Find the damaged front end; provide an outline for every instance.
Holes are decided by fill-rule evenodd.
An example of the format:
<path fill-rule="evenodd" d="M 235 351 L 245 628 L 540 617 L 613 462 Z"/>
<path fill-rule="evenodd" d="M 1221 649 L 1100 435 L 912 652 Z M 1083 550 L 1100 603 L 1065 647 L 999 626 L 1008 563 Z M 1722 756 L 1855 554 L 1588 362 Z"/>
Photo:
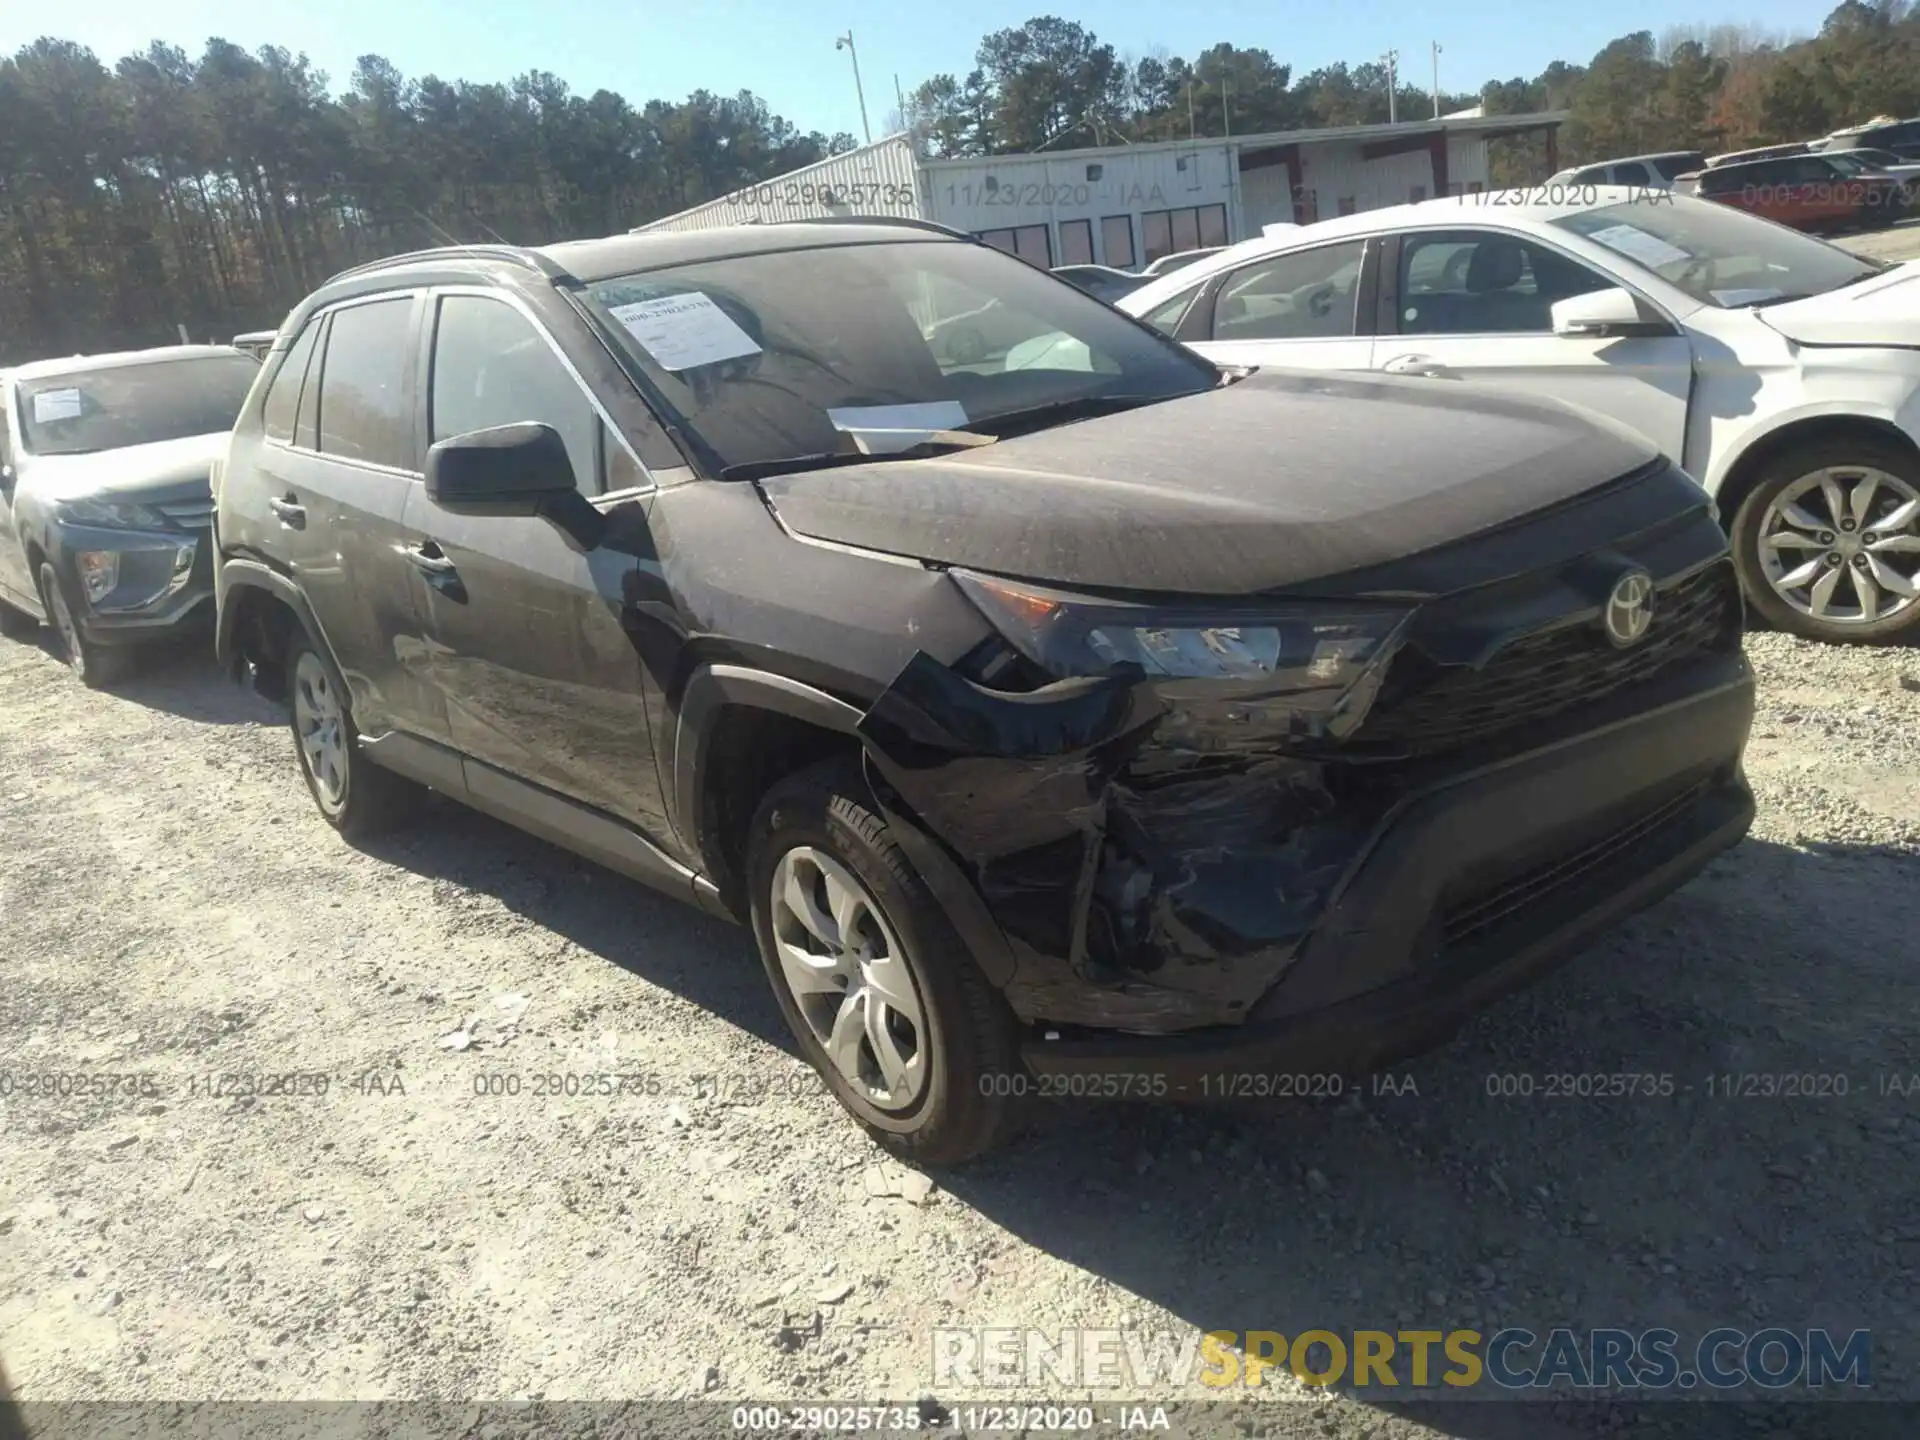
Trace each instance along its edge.
<path fill-rule="evenodd" d="M 917 653 L 860 723 L 881 803 L 937 838 L 972 885 L 1012 953 L 1007 996 L 1021 1016 L 1060 1025 L 1160 1034 L 1241 1021 L 1291 964 L 1392 798 L 1346 796 L 1329 761 L 1364 722 L 1406 635 L 1411 609 L 1360 601 L 1158 605 L 1078 596 L 956 570 L 951 576 L 993 624 L 996 635 L 951 667 Z"/>

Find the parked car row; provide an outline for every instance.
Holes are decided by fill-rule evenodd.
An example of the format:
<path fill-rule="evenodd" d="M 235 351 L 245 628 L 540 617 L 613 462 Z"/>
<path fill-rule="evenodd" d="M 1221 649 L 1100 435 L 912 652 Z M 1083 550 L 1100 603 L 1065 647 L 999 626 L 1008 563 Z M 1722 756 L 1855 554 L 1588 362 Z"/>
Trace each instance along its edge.
<path fill-rule="evenodd" d="M 528 250 L 485 245 L 402 256 L 336 276 L 289 315 L 258 370 L 228 352 L 143 361 L 207 367 L 207 387 L 163 430 L 206 434 L 239 412 L 200 487 L 191 570 L 212 563 L 220 659 L 288 709 L 295 762 L 323 818 L 351 838 L 402 822 L 430 788 L 749 926 L 796 1043 L 848 1110 L 885 1144 L 928 1162 L 969 1157 L 1005 1133 L 1026 1093 L 1208 1099 L 1263 1071 L 1354 1073 L 1423 1046 L 1737 843 L 1753 814 L 1740 763 L 1754 704 L 1729 543 L 1703 490 L 1643 435 L 1570 406 L 1486 386 L 1247 367 L 1231 328 L 1301 314 L 1332 333 L 1407 274 L 1393 314 L 1476 304 L 1509 313 L 1562 285 L 1539 248 L 1418 254 L 1320 255 L 1315 274 L 1253 273 L 1243 246 L 1164 278 L 1227 333 L 1224 352 L 1157 302 L 1146 325 L 997 250 L 921 222 L 858 220 L 642 234 Z M 21 496 L 70 448 L 132 455 L 159 439 L 118 382 L 29 369 L 8 377 L 6 418 Z M 1014 313 L 1045 344 L 956 360 L 937 341 L 985 310 Z M 1596 337 L 1629 322 L 1606 296 L 1579 312 Z M 1788 526 L 1818 509 L 1819 489 L 1786 499 Z"/>
<path fill-rule="evenodd" d="M 1920 120 L 1877 122 L 1843 129 L 1817 140 L 1773 145 L 1709 156 L 1697 150 L 1628 157 L 1561 170 L 1546 183 L 1557 191 L 1570 186 L 1616 185 L 1658 190 L 1670 189 L 1740 208 L 1809 232 L 1823 234 L 1884 227 L 1909 212 L 1916 197 L 1915 177 L 1920 174 Z"/>

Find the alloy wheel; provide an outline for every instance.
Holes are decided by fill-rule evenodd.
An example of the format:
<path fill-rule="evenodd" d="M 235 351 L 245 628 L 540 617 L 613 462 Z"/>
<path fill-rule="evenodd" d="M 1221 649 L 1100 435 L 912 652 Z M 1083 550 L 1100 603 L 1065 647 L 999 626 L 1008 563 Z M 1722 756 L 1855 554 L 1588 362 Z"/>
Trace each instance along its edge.
<path fill-rule="evenodd" d="M 56 581 L 49 580 L 47 587 L 46 604 L 59 634 L 71 668 L 84 678 L 86 671 L 86 654 L 76 624 L 64 595 Z"/>
<path fill-rule="evenodd" d="M 865 886 L 845 866 L 814 846 L 797 846 L 787 851 L 773 869 L 770 900 L 771 929 L 783 977 L 805 1022 L 839 1075 L 879 1109 L 899 1112 L 915 1104 L 926 1087 L 928 1038 L 920 998 L 901 944 Z"/>
<path fill-rule="evenodd" d="M 348 763 L 343 711 L 338 694 L 324 665 L 311 651 L 303 651 L 296 662 L 293 699 L 296 734 L 308 772 L 329 808 L 341 805 L 347 788 Z"/>
<path fill-rule="evenodd" d="M 1770 504 L 1762 520 L 1758 541 L 1763 572 L 1775 593 L 1796 611 L 1821 623 L 1841 627 L 1872 625 L 1911 609 L 1920 599 L 1920 491 L 1898 476 L 1869 465 L 1833 465 L 1808 473 L 1785 486 Z"/>

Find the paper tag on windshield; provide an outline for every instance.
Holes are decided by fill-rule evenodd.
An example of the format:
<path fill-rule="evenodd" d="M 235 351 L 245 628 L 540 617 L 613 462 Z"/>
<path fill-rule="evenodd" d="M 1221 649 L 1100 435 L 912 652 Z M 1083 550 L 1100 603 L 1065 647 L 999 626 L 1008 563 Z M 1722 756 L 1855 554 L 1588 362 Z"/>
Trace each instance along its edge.
<path fill-rule="evenodd" d="M 1712 298 L 1722 306 L 1732 308 L 1755 304 L 1781 297 L 1785 292 L 1776 287 L 1757 287 L 1753 288 L 1718 289 L 1710 291 Z"/>
<path fill-rule="evenodd" d="M 1628 224 L 1616 224 L 1591 233 L 1589 238 L 1649 267 L 1654 268 L 1690 259 L 1688 252 L 1650 233 Z"/>
<path fill-rule="evenodd" d="M 829 421 L 839 430 L 933 431 L 959 428 L 965 425 L 968 417 L 962 404 L 956 400 L 879 406 L 847 407 L 828 409 Z"/>
<path fill-rule="evenodd" d="M 609 311 L 663 369 L 676 372 L 761 353 L 761 347 L 703 292 L 690 292 L 609 307 Z"/>
<path fill-rule="evenodd" d="M 36 392 L 32 397 L 33 420 L 37 423 L 77 418 L 82 414 L 81 392 L 76 388 Z"/>

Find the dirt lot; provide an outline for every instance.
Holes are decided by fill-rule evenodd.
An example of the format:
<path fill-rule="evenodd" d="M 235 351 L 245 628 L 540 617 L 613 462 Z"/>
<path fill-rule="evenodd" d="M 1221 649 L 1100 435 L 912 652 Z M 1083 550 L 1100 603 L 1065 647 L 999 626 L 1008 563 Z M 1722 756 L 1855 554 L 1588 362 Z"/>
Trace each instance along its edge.
<path fill-rule="evenodd" d="M 962 1398 L 932 1383 L 935 1326 L 1123 1327 L 1174 1332 L 1528 1325 L 1872 1328 L 1875 1392 L 1913 1394 L 1920 1281 L 1920 789 L 1920 650 L 1829 650 L 1763 634 L 1751 640 L 1764 702 L 1749 762 L 1762 802 L 1754 837 L 1690 887 L 1406 1071 L 1416 1093 L 1230 1114 L 1096 1107 L 1062 1109 L 1015 1147 L 930 1188 L 886 1166 L 791 1057 L 746 935 L 450 804 L 398 840 L 355 851 L 326 830 L 299 783 L 279 716 L 191 654 L 156 660 L 118 696 L 86 692 L 40 647 L 0 644 L 0 1072 L 156 1077 L 143 1093 L 0 1096 L 0 1355 L 25 1398 Z M 1907 1433 L 1888 1407 L 1434 1404 L 1413 1413 L 1274 1386 L 1247 1435 L 1544 1437 L 1608 1432 L 1755 1435 Z M 1488 1078 L 1590 1071 L 1671 1074 L 1667 1098 L 1494 1098 Z M 1709 1075 L 1844 1075 L 1844 1098 L 1727 1098 L 1709 1092 Z M 539 1095 L 537 1075 L 626 1075 L 625 1095 Z M 295 1076 L 292 1095 L 209 1095 L 207 1077 Z"/>

